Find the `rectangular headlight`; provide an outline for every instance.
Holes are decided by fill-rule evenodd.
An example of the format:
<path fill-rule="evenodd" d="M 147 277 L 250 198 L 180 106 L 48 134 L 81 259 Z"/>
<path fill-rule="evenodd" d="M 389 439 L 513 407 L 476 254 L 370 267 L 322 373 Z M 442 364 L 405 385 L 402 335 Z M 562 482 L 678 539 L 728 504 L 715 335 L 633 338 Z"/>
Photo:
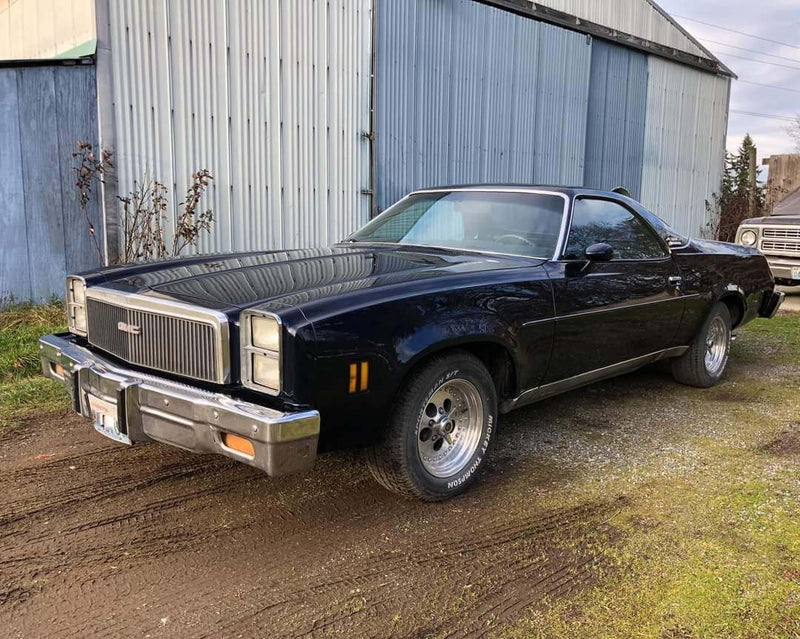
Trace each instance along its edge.
<path fill-rule="evenodd" d="M 280 389 L 280 364 L 278 359 L 271 354 L 257 353 L 251 353 L 253 378 L 254 383 L 271 389 L 277 391 Z"/>
<path fill-rule="evenodd" d="M 258 390 L 271 392 L 275 395 L 281 391 L 281 356 L 282 326 L 279 319 L 274 315 L 247 314 L 242 317 L 243 336 L 242 353 L 243 374 L 242 378 L 244 385 Z"/>
<path fill-rule="evenodd" d="M 68 327 L 71 332 L 83 336 L 87 335 L 86 304 L 86 288 L 85 283 L 81 278 L 71 276 L 67 278 L 66 303 L 67 307 Z"/>
<path fill-rule="evenodd" d="M 276 318 L 269 316 L 251 316 L 251 329 L 252 345 L 259 349 L 271 351 L 277 353 L 280 349 L 280 326 Z"/>

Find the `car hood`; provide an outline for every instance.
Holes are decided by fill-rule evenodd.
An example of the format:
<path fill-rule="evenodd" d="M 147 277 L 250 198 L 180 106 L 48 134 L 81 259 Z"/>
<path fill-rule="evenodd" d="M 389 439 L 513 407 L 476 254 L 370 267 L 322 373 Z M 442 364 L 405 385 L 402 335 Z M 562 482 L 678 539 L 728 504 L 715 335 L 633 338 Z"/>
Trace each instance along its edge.
<path fill-rule="evenodd" d="M 498 256 L 419 247 L 376 247 L 343 245 L 331 248 L 214 255 L 107 268 L 92 274 L 86 281 L 90 286 L 99 284 L 124 292 L 152 295 L 221 310 L 246 308 L 267 303 L 292 306 L 342 294 L 372 288 L 396 285 L 407 286 L 422 280 L 541 264 L 545 260 L 508 256 Z"/>

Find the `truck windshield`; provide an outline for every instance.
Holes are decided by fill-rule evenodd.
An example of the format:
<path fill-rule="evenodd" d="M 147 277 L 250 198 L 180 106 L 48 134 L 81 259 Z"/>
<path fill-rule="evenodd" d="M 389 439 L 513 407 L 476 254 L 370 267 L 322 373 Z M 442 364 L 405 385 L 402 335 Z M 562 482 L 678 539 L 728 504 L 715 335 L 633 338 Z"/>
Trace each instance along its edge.
<path fill-rule="evenodd" d="M 391 207 L 348 238 L 348 242 L 363 242 L 392 243 L 438 247 L 546 258 L 552 258 L 555 252 L 565 210 L 566 199 L 557 194 L 515 192 L 447 191 L 414 194 Z"/>

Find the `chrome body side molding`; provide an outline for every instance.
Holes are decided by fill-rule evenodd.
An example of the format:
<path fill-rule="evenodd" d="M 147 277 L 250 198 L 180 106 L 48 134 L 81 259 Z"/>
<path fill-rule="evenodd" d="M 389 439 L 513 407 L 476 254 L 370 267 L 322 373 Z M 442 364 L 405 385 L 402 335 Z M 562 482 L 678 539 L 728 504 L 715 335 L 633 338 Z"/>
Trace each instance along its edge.
<path fill-rule="evenodd" d="M 688 350 L 689 346 L 680 346 L 658 351 L 601 368 L 585 372 L 575 376 L 526 390 L 515 398 L 503 401 L 500 405 L 500 411 L 505 414 L 516 408 L 537 402 L 574 389 L 599 381 L 633 371 L 650 363 L 666 358 L 680 356 Z"/>

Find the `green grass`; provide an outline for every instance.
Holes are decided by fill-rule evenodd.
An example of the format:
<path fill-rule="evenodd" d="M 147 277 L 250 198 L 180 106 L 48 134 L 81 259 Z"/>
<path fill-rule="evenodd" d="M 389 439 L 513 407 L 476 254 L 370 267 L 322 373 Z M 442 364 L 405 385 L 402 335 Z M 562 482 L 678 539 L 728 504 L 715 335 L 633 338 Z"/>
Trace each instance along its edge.
<path fill-rule="evenodd" d="M 44 414 L 68 407 L 68 396 L 59 384 L 41 377 L 38 349 L 38 338 L 44 334 L 66 330 L 66 318 L 64 308 L 60 302 L 40 306 L 24 305 L 10 306 L 0 312 L 0 427 L 18 424 L 19 420 L 38 413 Z"/>
<path fill-rule="evenodd" d="M 800 315 L 787 315 L 777 316 L 770 320 L 757 320 L 736 331 L 738 335 L 747 337 L 747 339 L 737 340 L 734 344 L 732 356 L 743 361 L 756 361 L 764 359 L 766 354 L 773 363 L 788 364 L 797 363 L 800 352 Z"/>
<path fill-rule="evenodd" d="M 599 586 L 572 597 L 544 603 L 527 618 L 499 633 L 502 639 L 596 637 L 654 638 L 691 637 L 793 638 L 800 636 L 800 531 L 797 518 L 796 472 L 788 469 L 766 478 L 753 471 L 760 465 L 757 459 L 739 458 L 706 475 L 645 486 L 616 522 L 625 541 L 603 548 L 605 568 L 598 577 Z"/>
<path fill-rule="evenodd" d="M 699 462 L 688 471 L 676 476 L 668 462 L 649 464 L 644 479 L 628 474 L 598 486 L 577 484 L 570 489 L 587 500 L 606 494 L 626 494 L 627 503 L 614 520 L 618 539 L 598 548 L 600 570 L 593 586 L 564 597 L 544 601 L 530 610 L 521 621 L 500 629 L 494 636 L 504 639 L 602 637 L 669 639 L 686 638 L 800 639 L 800 456 L 796 449 L 778 454 L 764 446 L 781 432 L 800 441 L 800 316 L 780 316 L 770 321 L 759 320 L 741 329 L 726 383 L 707 392 L 708 411 L 716 417 L 714 437 L 688 425 L 680 425 L 675 435 Z"/>

